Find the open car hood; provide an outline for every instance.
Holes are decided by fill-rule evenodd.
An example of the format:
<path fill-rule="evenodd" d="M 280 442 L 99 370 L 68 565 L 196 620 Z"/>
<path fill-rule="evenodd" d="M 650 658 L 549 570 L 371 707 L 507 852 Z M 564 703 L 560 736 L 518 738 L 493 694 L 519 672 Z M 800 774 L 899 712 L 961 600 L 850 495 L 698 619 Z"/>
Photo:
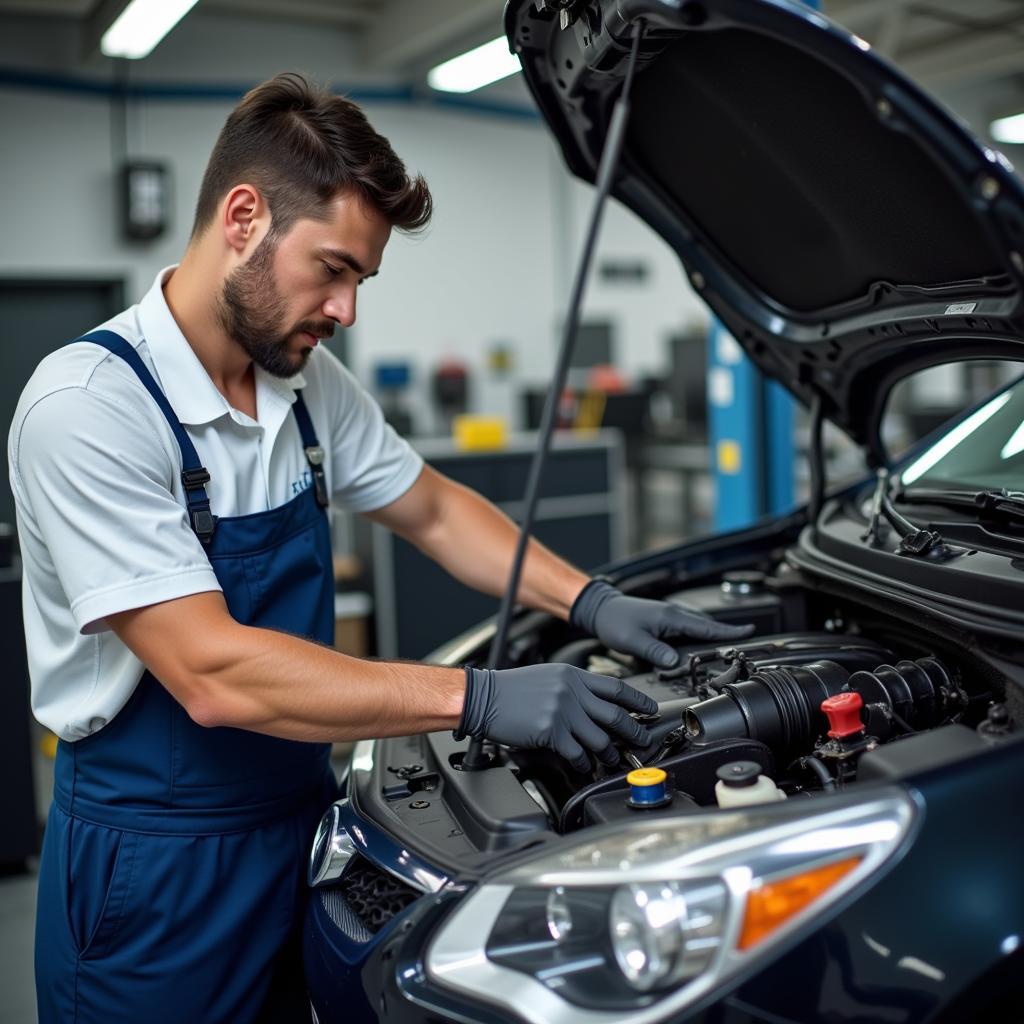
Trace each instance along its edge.
<path fill-rule="evenodd" d="M 520 57 L 528 84 L 574 175 L 593 182 L 616 98 L 622 87 L 635 21 L 643 18 L 645 27 L 631 100 L 631 115 L 613 194 L 651 225 L 679 253 L 692 283 L 762 371 L 781 382 L 806 404 L 819 395 L 824 413 L 866 449 L 874 463 L 886 461 L 878 430 L 886 398 L 895 381 L 923 367 L 968 358 L 1024 359 L 1024 188 L 1003 156 L 977 142 L 961 124 L 859 39 L 793 0 L 507 0 L 504 23 L 511 47 Z"/>

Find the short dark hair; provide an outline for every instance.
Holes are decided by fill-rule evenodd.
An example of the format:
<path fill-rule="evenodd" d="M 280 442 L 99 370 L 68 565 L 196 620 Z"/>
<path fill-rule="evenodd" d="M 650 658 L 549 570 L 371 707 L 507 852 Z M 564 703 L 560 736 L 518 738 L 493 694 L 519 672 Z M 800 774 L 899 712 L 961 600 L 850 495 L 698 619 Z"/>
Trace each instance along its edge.
<path fill-rule="evenodd" d="M 248 92 L 230 114 L 216 142 L 203 177 L 193 227 L 193 238 L 201 234 L 214 218 L 220 200 L 232 187 L 245 181 L 257 186 L 267 201 L 271 214 L 273 235 L 280 237 L 299 217 L 321 218 L 328 203 L 339 193 L 354 192 L 369 202 L 397 229 L 411 233 L 426 226 L 432 213 L 432 197 L 423 176 L 411 177 L 387 140 L 373 129 L 360 108 L 352 101 L 310 84 L 302 75 L 290 72 L 277 75 Z"/>

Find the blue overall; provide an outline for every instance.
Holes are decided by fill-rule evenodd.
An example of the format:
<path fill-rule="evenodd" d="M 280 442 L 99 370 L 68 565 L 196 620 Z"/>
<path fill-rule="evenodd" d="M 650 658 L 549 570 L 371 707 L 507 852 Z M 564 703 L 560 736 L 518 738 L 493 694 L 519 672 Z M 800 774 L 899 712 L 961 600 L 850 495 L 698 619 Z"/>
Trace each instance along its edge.
<path fill-rule="evenodd" d="M 337 793 L 327 745 L 291 741 L 226 727 L 200 728 L 148 671 L 122 710 L 99 732 L 76 742 L 58 744 L 53 801 L 45 834 L 40 874 L 35 962 L 40 1021 L 109 1024 L 126 1021 L 242 1024 L 249 1021 L 309 1021 L 299 944 L 307 849 L 319 815 Z M 133 348 L 116 334 L 99 331 L 80 339 L 104 346 L 131 366 L 166 416 L 180 447 L 190 523 L 204 544 L 232 616 L 243 624 L 275 628 L 330 644 L 333 636 L 333 581 L 322 457 L 300 392 L 293 407 L 315 484 L 284 505 L 259 514 L 214 518 L 204 485 L 210 478 L 169 403 Z"/>

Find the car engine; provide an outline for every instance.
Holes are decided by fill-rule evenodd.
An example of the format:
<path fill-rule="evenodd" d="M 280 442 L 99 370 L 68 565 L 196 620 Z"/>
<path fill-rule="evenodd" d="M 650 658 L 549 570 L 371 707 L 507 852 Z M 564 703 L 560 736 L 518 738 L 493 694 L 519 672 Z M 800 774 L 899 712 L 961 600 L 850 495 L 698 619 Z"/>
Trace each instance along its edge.
<path fill-rule="evenodd" d="M 541 612 L 524 616 L 510 640 L 506 664 L 565 663 L 622 680 L 656 700 L 659 713 L 643 720 L 652 740 L 644 750 L 619 746 L 620 763 L 612 768 L 596 762 L 583 774 L 549 751 L 488 747 L 489 769 L 464 770 L 467 743 L 446 732 L 378 741 L 369 770 L 353 772 L 354 794 L 361 809 L 430 854 L 435 862 L 461 866 L 579 830 L 651 815 L 679 815 L 774 800 L 820 800 L 854 786 L 905 779 L 980 753 L 1019 732 L 1024 686 L 1019 667 L 965 633 L 940 628 L 914 608 L 814 579 L 790 564 L 787 553 L 776 548 L 731 569 L 711 567 L 683 582 L 674 571 L 635 575 L 622 587 L 636 595 L 677 602 L 732 624 L 754 623 L 754 635 L 740 642 L 683 644 L 678 667 L 666 671 L 606 647 Z M 489 634 L 483 631 L 440 653 L 454 664 L 484 664 Z M 639 768 L 662 781 L 641 803 L 629 775 Z"/>
<path fill-rule="evenodd" d="M 733 622 L 751 621 L 768 632 L 728 646 L 696 645 L 679 648 L 680 664 L 672 670 L 655 670 L 631 657 L 603 648 L 597 640 L 577 639 L 551 652 L 548 659 L 619 678 L 658 701 L 659 713 L 644 720 L 653 740 L 646 749 L 621 749 L 622 763 L 616 770 L 597 766 L 591 779 L 578 775 L 558 759 L 522 750 L 514 754 L 521 781 L 561 833 L 657 810 L 673 813 L 776 799 L 812 797 L 861 782 L 904 774 L 982 749 L 1011 728 L 995 673 L 980 665 L 967 666 L 956 644 L 894 623 L 859 621 L 856 608 L 807 592 L 796 579 L 753 572 L 726 573 L 718 585 L 692 589 L 667 597 Z M 665 796 L 657 806 L 638 806 L 630 795 L 629 771 L 643 766 L 666 772 Z M 795 620 L 818 628 L 769 632 Z"/>

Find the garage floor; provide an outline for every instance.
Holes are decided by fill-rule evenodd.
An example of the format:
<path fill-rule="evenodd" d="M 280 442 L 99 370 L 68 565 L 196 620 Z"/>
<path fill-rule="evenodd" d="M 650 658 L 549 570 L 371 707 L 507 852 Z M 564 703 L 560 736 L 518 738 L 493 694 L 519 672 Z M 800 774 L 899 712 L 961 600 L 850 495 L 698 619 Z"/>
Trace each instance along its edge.
<path fill-rule="evenodd" d="M 0 994 L 0 1024 L 33 1024 L 37 1020 L 33 970 L 33 946 L 36 888 L 35 864 L 30 874 L 0 878 Z"/>

